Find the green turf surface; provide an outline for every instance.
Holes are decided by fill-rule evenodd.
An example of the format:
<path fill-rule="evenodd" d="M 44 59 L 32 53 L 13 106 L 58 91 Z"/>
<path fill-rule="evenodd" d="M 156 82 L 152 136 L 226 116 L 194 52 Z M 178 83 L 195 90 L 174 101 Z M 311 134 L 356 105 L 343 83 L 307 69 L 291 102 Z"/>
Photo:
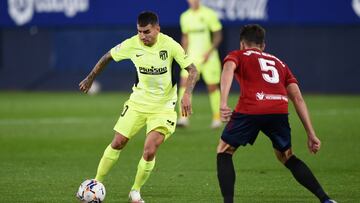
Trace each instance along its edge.
<path fill-rule="evenodd" d="M 95 96 L 89 96 L 78 93 L 40 93 L 0 92 L 0 186 L 1 202 L 76 202 L 74 195 L 81 182 L 87 178 L 94 177 L 98 162 L 105 148 L 113 136 L 113 127 L 122 109 L 122 104 L 129 95 L 124 93 L 105 93 Z M 360 135 L 360 96 L 329 96 L 307 95 L 306 98 L 318 136 L 322 141 L 322 150 L 316 155 L 309 155 L 306 146 L 306 137 L 303 129 L 291 106 L 290 120 L 293 134 L 293 148 L 296 155 L 306 162 L 313 171 L 327 192 L 339 202 L 360 202 Z M 195 94 L 194 99 L 194 114 L 191 120 L 191 126 L 187 129 L 178 129 L 175 133 L 159 150 L 155 168 L 149 180 L 142 190 L 142 195 L 147 203 L 158 203 L 221 202 L 216 175 L 216 147 L 221 130 L 209 130 L 211 118 L 208 97 L 204 94 Z M 236 188 L 236 202 L 318 202 L 315 197 L 298 184 L 292 177 L 289 171 L 276 160 L 269 140 L 261 134 L 253 147 L 240 148 L 234 158 L 237 173 Z M 106 202 L 126 202 L 128 193 L 134 178 L 138 162 L 141 156 L 144 139 L 144 129 L 129 144 L 121 154 L 119 161 L 104 182 L 107 190 Z M 231 99 L 231 105 L 237 103 L 234 95 Z"/>

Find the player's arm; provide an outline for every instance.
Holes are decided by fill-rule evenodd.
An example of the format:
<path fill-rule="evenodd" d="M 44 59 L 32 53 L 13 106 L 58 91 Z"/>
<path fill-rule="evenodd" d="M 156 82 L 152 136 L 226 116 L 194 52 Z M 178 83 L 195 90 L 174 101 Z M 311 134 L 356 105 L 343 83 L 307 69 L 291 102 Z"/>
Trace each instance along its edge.
<path fill-rule="evenodd" d="M 188 34 L 184 33 L 183 32 L 181 40 L 181 44 L 184 50 L 187 52 L 188 44 Z"/>
<path fill-rule="evenodd" d="M 204 62 L 202 63 L 205 63 L 209 58 L 212 52 L 212 51 L 216 50 L 219 46 L 222 40 L 222 30 L 217 30 L 219 31 L 212 32 L 212 45 L 210 49 L 205 53 L 204 58 Z"/>
<path fill-rule="evenodd" d="M 80 82 L 79 85 L 80 90 L 86 93 L 87 93 L 91 86 L 95 78 L 98 74 L 102 72 L 102 71 L 111 60 L 113 60 L 109 50 L 105 55 L 103 55 L 97 63 L 92 70 L 85 79 Z"/>
<path fill-rule="evenodd" d="M 230 120 L 230 115 L 231 117 L 232 112 L 231 108 L 228 107 L 228 97 L 232 83 L 234 75 L 234 72 L 236 68 L 236 65 L 234 61 L 229 60 L 228 62 L 227 60 L 223 66 L 223 70 L 222 72 L 220 85 L 221 93 L 220 109 L 221 119 L 224 123 Z"/>
<path fill-rule="evenodd" d="M 190 64 L 189 66 L 185 68 L 188 72 L 189 73 L 186 81 L 186 85 L 184 94 L 182 100 L 181 99 L 182 116 L 190 116 L 192 112 L 191 102 L 191 98 L 192 92 L 195 86 L 197 80 L 198 74 L 197 70 L 194 64 Z"/>
<path fill-rule="evenodd" d="M 212 46 L 210 50 L 210 52 L 218 48 L 223 38 L 222 34 L 222 30 L 217 31 L 211 33 L 213 34 Z"/>
<path fill-rule="evenodd" d="M 319 139 L 317 137 L 314 130 L 309 114 L 308 109 L 300 91 L 299 87 L 296 83 L 292 83 L 287 86 L 287 92 L 289 97 L 293 103 L 297 113 L 304 127 L 308 137 L 308 147 L 311 153 L 315 153 L 320 149 L 321 143 Z"/>

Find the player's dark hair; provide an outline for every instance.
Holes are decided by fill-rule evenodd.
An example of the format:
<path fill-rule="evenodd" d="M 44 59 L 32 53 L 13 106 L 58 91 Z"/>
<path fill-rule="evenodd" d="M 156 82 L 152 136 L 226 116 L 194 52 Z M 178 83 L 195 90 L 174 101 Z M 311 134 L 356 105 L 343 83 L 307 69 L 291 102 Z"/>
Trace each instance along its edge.
<path fill-rule="evenodd" d="M 148 25 L 148 24 L 155 25 L 159 24 L 158 15 L 155 13 L 151 11 L 142 11 L 138 16 L 137 23 L 139 26 L 144 27 Z"/>
<path fill-rule="evenodd" d="M 251 24 L 243 26 L 240 30 L 240 41 L 244 41 L 250 43 L 261 44 L 265 43 L 265 29 L 259 25 L 257 24 Z"/>

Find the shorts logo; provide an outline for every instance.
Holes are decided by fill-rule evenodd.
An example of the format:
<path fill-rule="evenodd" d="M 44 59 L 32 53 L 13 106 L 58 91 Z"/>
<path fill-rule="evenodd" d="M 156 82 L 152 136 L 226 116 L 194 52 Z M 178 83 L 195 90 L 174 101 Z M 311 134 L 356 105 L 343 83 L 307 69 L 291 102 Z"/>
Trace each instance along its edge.
<path fill-rule="evenodd" d="M 166 60 L 168 57 L 168 52 L 166 50 L 162 50 L 159 52 L 159 56 L 162 60 Z"/>
<path fill-rule="evenodd" d="M 167 120 L 167 124 L 172 125 L 170 126 L 174 126 L 175 123 L 169 120 Z"/>

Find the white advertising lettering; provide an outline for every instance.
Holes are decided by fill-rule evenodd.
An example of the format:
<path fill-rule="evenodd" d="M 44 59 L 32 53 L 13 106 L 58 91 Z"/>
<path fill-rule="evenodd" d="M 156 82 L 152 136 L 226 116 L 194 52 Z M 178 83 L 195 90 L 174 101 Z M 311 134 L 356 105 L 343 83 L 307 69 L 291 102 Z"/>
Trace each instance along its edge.
<path fill-rule="evenodd" d="M 360 17 L 360 0 L 353 0 L 352 3 L 352 7 L 355 13 Z"/>
<path fill-rule="evenodd" d="M 25 24 L 31 21 L 35 13 L 64 13 L 66 17 L 71 18 L 75 16 L 79 12 L 84 12 L 88 11 L 89 7 L 89 0 L 8 0 L 8 11 L 10 16 L 14 21 L 16 25 L 20 26 Z"/>
<path fill-rule="evenodd" d="M 202 3 L 216 10 L 219 15 L 219 18 L 225 20 L 267 20 L 267 8 L 268 0 L 202 0 Z"/>

